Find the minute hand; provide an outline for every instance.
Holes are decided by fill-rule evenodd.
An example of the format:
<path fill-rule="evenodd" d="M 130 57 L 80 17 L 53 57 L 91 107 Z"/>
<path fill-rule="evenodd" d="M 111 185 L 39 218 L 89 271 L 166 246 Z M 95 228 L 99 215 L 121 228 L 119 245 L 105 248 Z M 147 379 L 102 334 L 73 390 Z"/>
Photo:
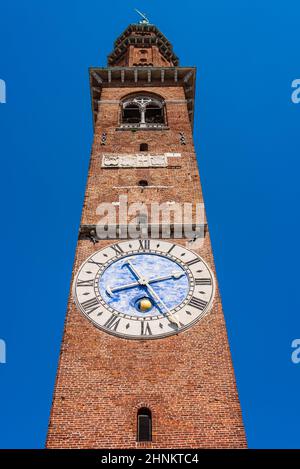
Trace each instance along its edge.
<path fill-rule="evenodd" d="M 156 293 L 147 281 L 145 284 L 145 285 L 149 291 L 152 296 L 156 299 L 157 303 L 160 303 L 168 313 L 170 322 L 171 322 L 177 325 L 177 327 L 179 327 L 179 323 L 178 319 L 176 319 L 169 309 Z"/>

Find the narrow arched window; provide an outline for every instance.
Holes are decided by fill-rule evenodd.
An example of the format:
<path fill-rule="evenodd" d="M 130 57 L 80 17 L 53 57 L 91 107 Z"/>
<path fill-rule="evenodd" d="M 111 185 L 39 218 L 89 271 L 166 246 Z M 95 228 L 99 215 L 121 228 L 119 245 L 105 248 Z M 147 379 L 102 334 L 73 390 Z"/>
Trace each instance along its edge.
<path fill-rule="evenodd" d="M 146 408 L 141 408 L 138 410 L 137 419 L 137 441 L 141 442 L 144 441 L 152 441 L 152 417 L 150 409 Z"/>
<path fill-rule="evenodd" d="M 139 186 L 144 187 L 148 186 L 148 181 L 146 180 L 140 180 L 138 183 Z"/>
<path fill-rule="evenodd" d="M 148 151 L 148 144 L 146 143 L 141 143 L 140 146 L 140 151 Z"/>

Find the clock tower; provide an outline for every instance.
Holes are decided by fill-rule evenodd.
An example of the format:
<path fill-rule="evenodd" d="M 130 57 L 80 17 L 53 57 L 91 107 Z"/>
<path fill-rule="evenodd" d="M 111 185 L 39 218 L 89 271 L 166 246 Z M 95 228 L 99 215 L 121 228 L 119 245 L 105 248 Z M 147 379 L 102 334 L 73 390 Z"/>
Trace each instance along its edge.
<path fill-rule="evenodd" d="M 196 68 L 180 66 L 171 44 L 158 29 L 145 18 L 139 24 L 130 24 L 116 40 L 106 68 L 90 68 L 90 84 L 94 137 L 66 319 L 47 439 L 47 448 L 246 448 L 246 442 L 215 270 L 208 228 L 204 214 L 203 201 L 192 135 Z"/>

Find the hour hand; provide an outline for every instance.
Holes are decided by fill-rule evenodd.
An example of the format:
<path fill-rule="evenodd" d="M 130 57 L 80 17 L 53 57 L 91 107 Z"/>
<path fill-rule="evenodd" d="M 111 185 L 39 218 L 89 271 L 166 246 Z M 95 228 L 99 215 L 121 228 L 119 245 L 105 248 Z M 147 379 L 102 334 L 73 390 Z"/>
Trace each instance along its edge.
<path fill-rule="evenodd" d="M 163 276 L 149 279 L 148 282 L 149 283 L 153 283 L 162 281 L 172 279 L 178 279 L 185 275 L 183 271 L 174 271 L 169 275 Z"/>

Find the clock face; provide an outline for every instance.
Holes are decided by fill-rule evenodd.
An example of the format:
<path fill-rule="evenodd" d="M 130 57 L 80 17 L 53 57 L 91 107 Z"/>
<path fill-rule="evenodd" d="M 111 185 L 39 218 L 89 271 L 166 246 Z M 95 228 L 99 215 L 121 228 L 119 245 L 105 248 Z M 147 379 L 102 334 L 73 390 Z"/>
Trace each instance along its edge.
<path fill-rule="evenodd" d="M 212 272 L 202 258 L 193 252 L 180 245 L 160 240 L 144 240 L 132 240 L 110 245 L 96 252 L 81 265 L 73 284 L 73 293 L 75 301 L 80 310 L 93 324 L 101 329 L 114 335 L 131 339 L 151 339 L 164 337 L 178 333 L 191 326 L 208 312 L 212 305 L 214 294 L 214 278 Z"/>

